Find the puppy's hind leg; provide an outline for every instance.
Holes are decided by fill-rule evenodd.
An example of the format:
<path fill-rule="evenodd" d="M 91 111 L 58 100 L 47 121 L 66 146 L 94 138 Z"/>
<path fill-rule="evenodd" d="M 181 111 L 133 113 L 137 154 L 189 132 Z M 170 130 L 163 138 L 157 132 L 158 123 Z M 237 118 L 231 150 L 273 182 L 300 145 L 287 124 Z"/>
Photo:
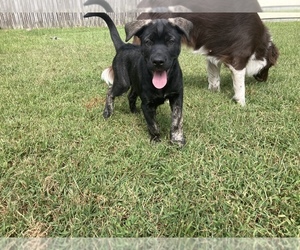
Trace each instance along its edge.
<path fill-rule="evenodd" d="M 129 94 L 128 93 L 128 98 L 130 110 L 133 113 L 137 113 L 136 103 L 138 95 L 134 89 L 132 88 L 131 87 Z"/>
<path fill-rule="evenodd" d="M 105 108 L 104 109 L 103 113 L 103 117 L 106 119 L 110 117 L 112 115 L 114 107 L 114 98 L 112 94 L 112 87 L 110 87 L 107 93 L 106 100 Z"/>
<path fill-rule="evenodd" d="M 128 91 L 130 85 L 126 83 L 126 80 L 122 85 L 121 82 L 116 78 L 118 77 L 115 77 L 113 85 L 109 89 L 107 93 L 105 107 L 103 112 L 103 116 L 106 120 L 108 118 L 112 115 L 114 108 L 114 101 L 115 97 L 119 96 Z"/>

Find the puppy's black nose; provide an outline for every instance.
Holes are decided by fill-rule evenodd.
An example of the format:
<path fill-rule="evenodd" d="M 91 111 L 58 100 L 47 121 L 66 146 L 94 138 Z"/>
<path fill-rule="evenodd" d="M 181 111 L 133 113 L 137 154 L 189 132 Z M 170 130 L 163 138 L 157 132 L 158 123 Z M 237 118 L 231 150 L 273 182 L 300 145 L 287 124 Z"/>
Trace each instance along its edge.
<path fill-rule="evenodd" d="M 152 62 L 155 67 L 162 67 L 164 65 L 165 61 L 162 59 L 153 59 Z"/>

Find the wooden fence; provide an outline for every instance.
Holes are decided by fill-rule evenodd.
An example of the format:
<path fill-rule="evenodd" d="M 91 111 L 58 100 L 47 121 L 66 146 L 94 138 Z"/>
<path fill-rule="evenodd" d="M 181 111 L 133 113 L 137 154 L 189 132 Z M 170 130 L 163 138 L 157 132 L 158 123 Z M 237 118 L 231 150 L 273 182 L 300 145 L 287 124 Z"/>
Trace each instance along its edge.
<path fill-rule="evenodd" d="M 103 8 L 96 5 L 84 6 L 84 3 L 88 0 L 0 0 L 0 12 L 83 12 L 92 10 L 94 11 L 99 10 L 103 10 Z M 127 12 L 135 8 L 140 0 L 106 0 L 116 12 Z"/>
<path fill-rule="evenodd" d="M 34 12 L 30 13 L 22 12 L 20 13 L 0 13 L 0 29 L 27 29 L 42 28 L 46 28 L 61 27 L 59 28 L 68 27 L 79 27 L 84 26 L 88 27 L 93 26 L 101 26 L 105 25 L 101 18 L 91 18 L 85 19 L 83 18 L 84 12 L 51 12 L 47 13 L 43 12 Z M 117 25 L 124 25 L 125 23 L 136 19 L 138 13 L 131 12 L 131 13 L 124 12 L 122 13 L 110 13 L 110 15 L 116 24 Z"/>
<path fill-rule="evenodd" d="M 32 28 L 68 27 L 89 26 L 100 26 L 105 24 L 101 19 L 94 18 L 84 19 L 83 17 L 84 13 L 91 11 L 104 11 L 103 7 L 96 5 L 84 6 L 85 0 L 0 0 L 0 28 L 4 29 L 15 28 L 27 29 Z M 131 11 L 135 8 L 140 0 L 108 0 L 115 12 L 110 14 L 118 26 L 136 18 L 138 14 Z"/>
<path fill-rule="evenodd" d="M 98 18 L 83 19 L 84 13 L 91 11 L 104 11 L 104 9 L 97 5 L 84 6 L 85 0 L 0 0 L 0 29 L 8 29 L 13 28 L 24 29 L 39 28 L 62 27 L 96 26 L 103 26 L 104 22 Z M 108 0 L 115 12 L 110 14 L 117 25 L 122 25 L 127 22 L 136 19 L 138 13 L 132 12 L 141 0 Z M 264 5 L 267 9 L 267 10 L 276 8 L 279 14 L 280 12 L 279 19 L 283 18 L 282 12 L 283 8 L 290 5 L 291 9 L 299 11 L 300 7 L 299 0 L 288 0 L 284 1 L 285 6 L 282 5 L 282 0 L 258 0 L 263 8 Z M 284 17 L 292 17 L 300 19 L 300 12 L 286 14 Z M 281 1 L 281 5 L 277 4 Z M 277 17 L 273 15 L 272 18 Z"/>

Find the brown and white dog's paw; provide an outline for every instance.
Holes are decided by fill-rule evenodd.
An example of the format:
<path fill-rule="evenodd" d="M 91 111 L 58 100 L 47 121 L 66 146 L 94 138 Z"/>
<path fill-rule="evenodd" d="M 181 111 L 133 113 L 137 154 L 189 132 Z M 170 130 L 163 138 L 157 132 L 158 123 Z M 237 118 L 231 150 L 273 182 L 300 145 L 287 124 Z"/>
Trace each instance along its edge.
<path fill-rule="evenodd" d="M 234 96 L 233 99 L 235 102 L 243 107 L 247 104 L 246 103 L 245 98 L 242 98 Z"/>

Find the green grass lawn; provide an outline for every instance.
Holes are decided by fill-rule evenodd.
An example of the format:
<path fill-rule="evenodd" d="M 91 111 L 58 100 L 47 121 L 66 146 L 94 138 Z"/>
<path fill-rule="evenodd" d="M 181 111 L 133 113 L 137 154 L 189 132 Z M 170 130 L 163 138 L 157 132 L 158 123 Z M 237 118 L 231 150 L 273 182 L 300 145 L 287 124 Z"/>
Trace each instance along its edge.
<path fill-rule="evenodd" d="M 180 60 L 184 75 L 185 88 L 184 105 L 184 127 L 187 143 L 181 150 L 169 144 L 170 110 L 167 103 L 158 109 L 158 119 L 162 132 L 162 143 L 151 144 L 142 114 L 130 114 L 126 95 L 116 99 L 115 112 L 107 122 L 102 117 L 107 87 L 100 79 L 101 71 L 112 63 L 114 49 L 106 28 L 91 28 L 24 30 L 0 30 L 0 201 L 0 236 L 21 237 L 80 237 L 147 237 L 300 237 L 300 137 L 300 91 L 299 22 L 266 23 L 281 54 L 277 66 L 271 69 L 268 83 L 258 83 L 252 78 L 247 78 L 246 94 L 247 106 L 243 108 L 232 101 L 233 91 L 229 70 L 222 68 L 221 93 L 211 93 L 207 88 L 205 59 L 183 48 Z"/>

